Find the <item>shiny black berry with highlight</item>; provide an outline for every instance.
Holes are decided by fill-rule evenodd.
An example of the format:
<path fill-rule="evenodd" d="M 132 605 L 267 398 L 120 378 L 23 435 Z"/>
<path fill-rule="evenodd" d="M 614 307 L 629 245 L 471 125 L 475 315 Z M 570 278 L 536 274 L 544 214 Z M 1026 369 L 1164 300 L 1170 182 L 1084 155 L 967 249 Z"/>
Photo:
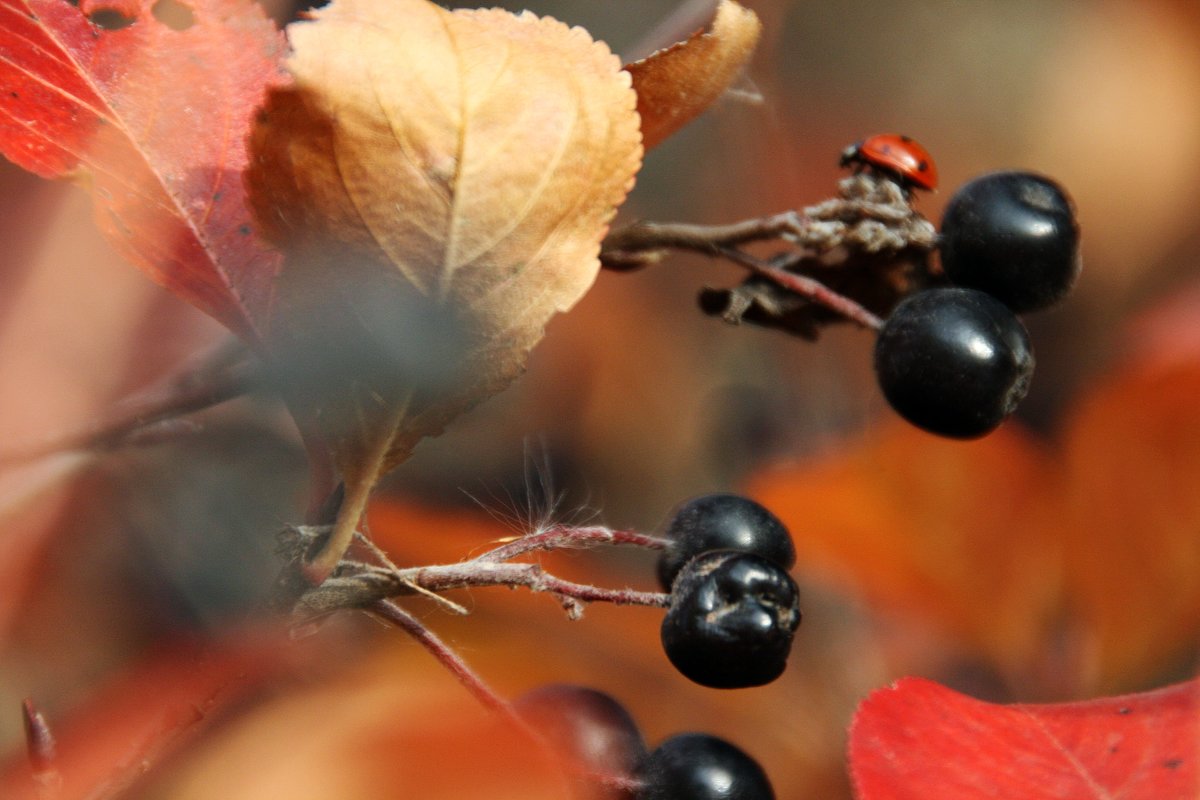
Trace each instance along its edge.
<path fill-rule="evenodd" d="M 1002 302 L 980 291 L 958 288 L 937 288 L 913 294 L 894 309 L 880 329 L 873 354 L 877 382 L 890 405 L 909 422 L 931 432 L 953 438 L 972 439 L 989 433 L 1014 411 L 1027 392 L 1034 367 L 1034 358 L 1028 335 L 1020 321 Z"/>
<path fill-rule="evenodd" d="M 785 525 L 765 507 L 750 498 L 728 493 L 714 493 L 693 498 L 675 507 L 662 533 L 671 543 L 661 555 L 657 566 L 659 582 L 663 589 L 669 591 L 678 572 L 687 561 L 706 551 L 727 549 L 756 554 L 788 570 L 795 564 L 795 551 L 790 534 Z"/>
<path fill-rule="evenodd" d="M 939 240 L 942 268 L 953 284 L 988 292 L 1019 314 L 1044 308 L 1060 300 L 1072 287 L 1081 269 L 1080 230 L 1072 201 L 1061 186 L 1047 177 L 1027 172 L 1012 171 L 987 174 L 964 184 L 949 201 L 943 216 Z"/>
<path fill-rule="evenodd" d="M 636 800 L 775 800 L 775 793 L 762 767 L 749 755 L 725 740 L 704 733 L 684 733 L 667 739 L 649 755 L 640 773 L 642 785 L 636 795 Z"/>

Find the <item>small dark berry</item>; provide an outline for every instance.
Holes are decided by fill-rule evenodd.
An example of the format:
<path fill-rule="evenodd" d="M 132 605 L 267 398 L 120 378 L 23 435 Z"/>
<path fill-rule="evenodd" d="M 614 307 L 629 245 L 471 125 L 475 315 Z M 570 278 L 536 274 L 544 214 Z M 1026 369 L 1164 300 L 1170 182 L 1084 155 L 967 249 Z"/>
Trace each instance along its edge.
<path fill-rule="evenodd" d="M 798 588 L 787 572 L 774 563 L 756 555 L 727 550 L 703 553 L 687 563 L 677 577 L 671 593 L 671 602 L 661 627 L 661 640 L 668 659 L 686 677 L 699 684 L 715 688 L 742 688 L 762 685 L 773 681 L 784 672 L 795 632 L 801 620 Z"/>
<path fill-rule="evenodd" d="M 949 201 L 943 217 L 939 246 L 943 269 L 953 284 L 988 292 L 1018 313 L 1042 309 L 1060 300 L 1073 286 L 1081 267 L 1079 227 L 1072 202 L 1061 186 L 1046 177 L 1026 172 L 998 172 L 979 177 L 962 186 Z"/>
<path fill-rule="evenodd" d="M 1034 367 L 1034 358 L 1024 326 L 1004 304 L 979 290 L 940 287 L 912 295 L 895 308 L 879 332 L 874 351 L 874 365 L 879 384 L 890 405 L 908 421 L 928 431 L 953 438 L 977 438 L 990 432 L 1012 413 L 1027 391 Z"/>
<path fill-rule="evenodd" d="M 643 785 L 637 794 L 637 800 L 775 800 L 774 791 L 763 769 L 754 759 L 727 741 L 703 733 L 685 733 L 667 739 L 648 756 L 641 772 Z"/>
<path fill-rule="evenodd" d="M 662 588 L 668 591 L 682 566 L 693 557 L 707 551 L 727 549 L 756 554 L 788 570 L 795 564 L 795 550 L 788 530 L 778 518 L 762 505 L 748 498 L 733 494 L 717 493 L 693 498 L 676 507 L 665 527 L 664 536 L 673 541 L 658 560 L 658 576 Z"/>
<path fill-rule="evenodd" d="M 537 688 L 523 695 L 514 702 L 516 712 L 544 736 L 577 774 L 572 781 L 572 798 L 583 800 L 629 800 L 628 790 L 595 780 L 593 775 L 604 775 L 619 778 L 632 778 L 646 756 L 646 745 L 637 724 L 623 705 L 610 695 L 587 687 L 565 684 L 552 684 Z"/>

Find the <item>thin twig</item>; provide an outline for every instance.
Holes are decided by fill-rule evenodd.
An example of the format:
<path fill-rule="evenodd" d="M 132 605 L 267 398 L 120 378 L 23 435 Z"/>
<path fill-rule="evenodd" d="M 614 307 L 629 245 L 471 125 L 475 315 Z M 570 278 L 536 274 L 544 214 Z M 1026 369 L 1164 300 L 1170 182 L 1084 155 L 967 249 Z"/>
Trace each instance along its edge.
<path fill-rule="evenodd" d="M 774 266 L 770 263 L 733 248 L 721 248 L 721 254 L 730 259 L 751 269 L 758 274 L 769 279 L 788 290 L 822 305 L 867 329 L 878 331 L 882 325 L 882 319 L 857 302 L 832 290 L 819 281 L 797 273 L 787 271 Z"/>
<path fill-rule="evenodd" d="M 249 392 L 262 377 L 259 363 L 249 358 L 231 359 L 223 352 L 217 355 L 220 360 L 185 374 L 159 390 L 129 399 L 119 415 L 87 428 L 56 436 L 35 444 L 0 454 L 0 468 L 14 466 L 61 452 L 106 450 L 134 441 L 155 427 L 178 421 L 182 417 L 220 404 Z"/>
<path fill-rule="evenodd" d="M 781 329 L 809 339 L 815 338 L 819 327 L 832 321 L 827 312 L 875 331 L 881 325 L 877 312 L 888 310 L 905 294 L 929 279 L 928 255 L 937 245 L 936 228 L 914 208 L 911 192 L 885 174 L 863 169 L 839 181 L 836 196 L 804 208 L 723 225 L 637 222 L 611 232 L 601 245 L 601 264 L 612 271 L 637 269 L 663 260 L 674 249 L 723 258 L 757 273 L 756 278 L 730 290 L 706 289 L 701 293 L 701 308 L 734 324 L 748 321 Z M 744 251 L 742 245 L 770 241 L 783 249 L 767 261 Z M 813 276 L 817 273 L 833 280 L 830 284 Z M 756 283 L 762 277 L 771 283 Z"/>
<path fill-rule="evenodd" d="M 513 705 L 494 690 L 457 652 L 417 619 L 398 605 L 388 600 L 380 600 L 368 609 L 374 616 L 400 629 L 412 637 L 459 681 L 462 686 L 486 708 L 501 715 L 549 752 L 560 755 L 560 763 L 583 778 L 605 786 L 625 791 L 633 791 L 641 786 L 641 782 L 631 777 L 597 772 L 562 758 L 561 743 L 549 740 L 546 734 L 520 715 Z"/>
<path fill-rule="evenodd" d="M 448 645 L 418 620 L 395 603 L 387 600 L 380 600 L 370 606 L 368 610 L 377 617 L 399 628 L 414 638 L 441 664 L 485 707 L 512 719 L 524 728 L 528 727 L 515 712 L 510 704 L 498 694 Z"/>
<path fill-rule="evenodd" d="M 616 530 L 601 526 L 554 526 L 548 530 L 520 537 L 512 542 L 479 556 L 480 561 L 506 561 L 535 550 L 548 550 L 582 547 L 591 547 L 604 544 L 626 544 L 654 549 L 665 549 L 669 544 L 668 540 L 628 530 Z"/>
<path fill-rule="evenodd" d="M 494 586 L 523 587 L 535 592 L 554 594 L 574 618 L 581 614 L 581 604 L 595 602 L 666 608 L 671 600 L 667 594 L 629 589 L 613 589 L 568 581 L 551 574 L 538 564 L 511 561 L 530 552 L 614 544 L 630 544 L 651 549 L 662 549 L 669 543 L 664 539 L 628 530 L 615 530 L 599 526 L 572 527 L 557 526 L 548 530 L 528 535 L 502 545 L 471 559 L 458 563 L 399 569 L 387 562 L 381 566 L 343 559 L 332 577 L 303 594 L 295 605 L 295 616 L 302 621 L 347 608 L 366 608 L 388 597 L 415 595 L 434 596 L 457 589 Z M 293 540 L 288 546 L 295 554 L 306 552 L 309 543 L 328 527 L 305 527 L 287 529 Z M 459 604 L 447 603 L 457 614 L 465 611 Z"/>
<path fill-rule="evenodd" d="M 614 254 L 661 250 L 669 248 L 682 249 L 719 256 L 721 248 L 757 241 L 774 240 L 788 234 L 798 234 L 805 229 L 805 217 L 795 211 L 788 211 L 768 217 L 750 219 L 722 225 L 706 225 L 682 223 L 637 222 L 616 230 L 608 235 L 602 245 L 601 259 L 612 258 Z"/>
<path fill-rule="evenodd" d="M 553 594 L 566 606 L 572 618 L 580 615 L 579 604 L 596 602 L 664 608 L 670 605 L 670 594 L 626 589 L 613 589 L 568 581 L 545 571 L 540 565 L 521 562 L 511 563 L 490 561 L 481 557 L 460 563 L 395 570 L 376 567 L 364 567 L 348 574 L 336 575 L 303 595 L 296 607 L 295 615 L 304 621 L 345 608 L 367 608 L 387 597 L 436 594 L 460 589 L 498 586 L 523 587 L 535 592 Z"/>
<path fill-rule="evenodd" d="M 619 605 L 637 605 L 655 607 L 667 607 L 671 597 L 665 593 L 640 591 L 631 589 L 611 589 L 567 581 L 548 573 L 539 564 L 521 563 L 499 563 L 476 559 L 459 564 L 443 565 L 402 570 L 392 573 L 396 594 L 412 593 L 411 585 L 433 593 L 469 587 L 504 586 L 528 588 L 532 591 L 550 593 L 584 602 L 607 602 Z"/>

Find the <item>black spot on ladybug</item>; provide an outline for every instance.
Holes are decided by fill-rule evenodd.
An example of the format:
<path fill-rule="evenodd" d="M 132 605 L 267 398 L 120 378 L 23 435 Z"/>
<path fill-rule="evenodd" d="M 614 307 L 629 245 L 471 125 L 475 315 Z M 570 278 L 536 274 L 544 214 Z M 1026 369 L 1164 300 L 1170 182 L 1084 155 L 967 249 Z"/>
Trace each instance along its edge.
<path fill-rule="evenodd" d="M 1182 759 L 1174 758 L 1176 759 L 1170 759 L 1164 762 L 1163 763 L 1163 767 L 1173 770 L 1179 768 L 1183 763 Z"/>
<path fill-rule="evenodd" d="M 17 91 L 10 91 L 10 96 L 15 99 L 19 99 L 19 95 Z"/>
<path fill-rule="evenodd" d="M 925 172 L 929 170 L 929 166 L 927 161 L 921 160 L 917 167 L 918 171 Z"/>

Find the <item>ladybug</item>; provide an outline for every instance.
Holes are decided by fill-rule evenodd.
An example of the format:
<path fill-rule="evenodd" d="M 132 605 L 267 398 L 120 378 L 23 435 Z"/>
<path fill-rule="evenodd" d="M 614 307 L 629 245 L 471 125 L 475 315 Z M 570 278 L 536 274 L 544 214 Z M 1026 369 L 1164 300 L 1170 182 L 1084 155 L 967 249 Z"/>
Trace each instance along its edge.
<path fill-rule="evenodd" d="M 843 168 L 851 164 L 868 166 L 893 176 L 906 188 L 915 187 L 932 191 L 937 187 L 937 171 L 934 162 L 924 147 L 910 137 L 896 134 L 879 134 L 870 136 L 846 148 L 841 155 L 840 164 Z"/>

